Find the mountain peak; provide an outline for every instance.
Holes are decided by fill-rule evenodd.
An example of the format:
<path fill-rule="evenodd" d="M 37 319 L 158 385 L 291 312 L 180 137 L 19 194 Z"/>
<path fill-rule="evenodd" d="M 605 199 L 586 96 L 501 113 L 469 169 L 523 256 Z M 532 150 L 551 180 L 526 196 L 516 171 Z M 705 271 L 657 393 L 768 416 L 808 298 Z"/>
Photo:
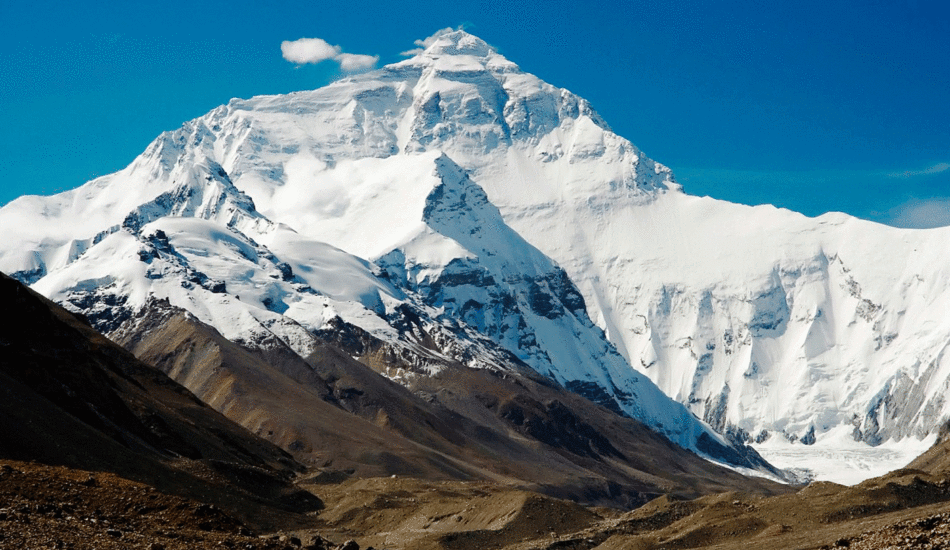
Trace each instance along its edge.
<path fill-rule="evenodd" d="M 425 47 L 422 55 L 470 55 L 478 57 L 486 57 L 497 52 L 483 40 L 463 30 L 456 30 L 442 29 L 424 41 Z"/>
<path fill-rule="evenodd" d="M 438 72 L 463 72 L 468 73 L 486 71 L 501 73 L 521 72 L 518 66 L 498 53 L 496 49 L 480 38 L 461 30 L 444 29 L 423 40 L 416 42 L 421 48 L 408 52 L 416 55 L 397 64 L 389 66 L 390 70 L 405 67 L 418 67 L 434 69 Z"/>

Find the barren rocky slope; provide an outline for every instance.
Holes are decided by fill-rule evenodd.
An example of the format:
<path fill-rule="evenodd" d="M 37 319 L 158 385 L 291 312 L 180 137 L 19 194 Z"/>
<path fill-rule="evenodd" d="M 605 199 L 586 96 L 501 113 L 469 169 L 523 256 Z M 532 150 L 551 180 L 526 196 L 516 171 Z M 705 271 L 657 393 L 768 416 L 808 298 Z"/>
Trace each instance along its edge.
<path fill-rule="evenodd" d="M 62 309 L 16 281 L 0 274 L 0 298 L 11 321 L 0 336 L 0 458 L 36 461 L 82 469 L 108 471 L 168 492 L 218 505 L 243 520 L 261 527 L 321 508 L 321 502 L 307 493 L 293 488 L 292 479 L 305 468 L 278 447 L 246 431 L 196 398 L 193 394 L 152 367 L 145 364 Z"/>

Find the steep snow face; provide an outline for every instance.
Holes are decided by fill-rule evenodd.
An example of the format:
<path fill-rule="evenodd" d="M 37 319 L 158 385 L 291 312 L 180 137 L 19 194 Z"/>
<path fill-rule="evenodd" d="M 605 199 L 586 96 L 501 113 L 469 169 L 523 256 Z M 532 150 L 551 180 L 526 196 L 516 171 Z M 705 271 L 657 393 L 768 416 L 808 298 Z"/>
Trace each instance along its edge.
<path fill-rule="evenodd" d="M 43 276 L 33 285 L 37 290 L 86 317 L 105 334 L 115 330 L 151 300 L 166 300 L 218 329 L 228 339 L 258 349 L 287 346 L 305 358 L 319 341 L 313 333 L 338 325 L 341 320 L 392 346 L 395 353 L 414 358 L 412 366 L 423 372 L 435 365 L 464 358 L 472 367 L 509 368 L 512 356 L 478 333 L 451 320 L 444 322 L 437 319 L 441 314 L 379 277 L 377 267 L 327 244 L 305 238 L 285 226 L 273 223 L 254 210 L 251 201 L 232 187 L 226 173 L 212 162 L 196 164 L 192 177 L 173 190 L 133 209 L 120 225 L 103 230 L 89 247 L 68 263 Z M 420 334 L 401 329 L 409 318 Z M 423 335 L 434 342 L 421 342 Z"/>
<path fill-rule="evenodd" d="M 944 397 L 949 374 L 946 354 L 950 325 L 941 313 L 950 303 L 950 265 L 940 260 L 950 234 L 947 230 L 919 231 L 898 230 L 835 214 L 812 219 L 769 207 L 746 207 L 686 196 L 664 196 L 651 205 L 620 214 L 631 234 L 651 235 L 650 240 L 618 240 L 610 229 L 583 229 L 591 243 L 610 243 L 608 250 L 592 248 L 590 266 L 576 266 L 575 280 L 581 289 L 601 298 L 601 323 L 628 358 L 670 395 L 683 402 L 720 430 L 733 430 L 761 442 L 773 437 L 810 444 L 829 433 L 849 436 L 874 445 L 889 439 L 922 438 L 935 430 L 948 415 Z M 664 223 L 676 231 L 659 231 Z"/>
<path fill-rule="evenodd" d="M 814 220 L 769 207 L 749 208 L 682 194 L 666 168 L 649 160 L 630 143 L 612 133 L 585 101 L 525 73 L 464 31 L 444 34 L 418 57 L 311 92 L 236 102 L 211 116 L 226 125 L 254 128 L 253 145 L 230 157 L 238 186 L 254 196 L 265 212 L 353 253 L 375 258 L 399 246 L 419 229 L 421 198 L 431 187 L 424 169 L 429 159 L 444 152 L 471 174 L 516 233 L 562 266 L 582 294 L 588 314 L 634 367 L 724 433 L 761 441 L 774 436 L 808 443 L 845 424 L 856 439 L 872 444 L 893 438 L 924 437 L 950 413 L 943 397 L 949 374 L 944 352 L 950 329 L 938 314 L 947 303 L 947 268 L 940 262 L 948 230 L 923 232 L 886 228 L 834 214 Z M 378 225 L 364 231 L 368 212 L 387 212 L 385 230 Z"/>
<path fill-rule="evenodd" d="M 244 226 L 260 222 L 260 214 L 249 214 L 254 208 L 252 200 L 236 189 L 225 171 L 201 151 L 201 144 L 209 134 L 201 121 L 186 123 L 178 132 L 161 134 L 132 164 L 117 173 L 95 179 L 80 187 L 51 197 L 23 196 L 0 209 L 0 233 L 10 237 L 6 246 L 0 248 L 0 270 L 31 284 L 47 273 L 70 264 L 92 246 L 123 225 L 142 225 L 161 216 L 201 216 L 227 224 Z"/>
<path fill-rule="evenodd" d="M 709 444 L 719 440 L 683 406 L 670 400 L 643 376 L 633 371 L 604 335 L 588 318 L 583 298 L 563 270 L 505 224 L 498 209 L 488 201 L 486 193 L 456 164 L 445 155 L 434 160 L 436 184 L 425 199 L 421 220 L 427 225 L 416 237 L 379 258 L 376 263 L 385 271 L 389 280 L 419 296 L 427 304 L 441 310 L 445 316 L 461 320 L 504 347 L 535 370 L 617 412 L 641 419 L 684 447 L 704 452 L 700 439 L 704 433 Z"/>
<path fill-rule="evenodd" d="M 300 353 L 307 354 L 315 342 L 304 327 L 283 318 L 277 311 L 305 302 L 307 310 L 313 312 L 308 321 L 322 325 L 318 317 L 330 307 L 330 300 L 308 291 L 303 284 L 285 280 L 286 267 L 264 249 L 213 222 L 201 219 L 164 217 L 146 225 L 136 232 L 124 228 L 109 234 L 74 262 L 52 272 L 35 284 L 34 288 L 71 309 L 84 314 L 97 327 L 105 330 L 114 329 L 152 298 L 167 299 L 174 305 L 185 307 L 200 319 L 217 327 L 226 337 L 266 348 L 280 339 Z"/>

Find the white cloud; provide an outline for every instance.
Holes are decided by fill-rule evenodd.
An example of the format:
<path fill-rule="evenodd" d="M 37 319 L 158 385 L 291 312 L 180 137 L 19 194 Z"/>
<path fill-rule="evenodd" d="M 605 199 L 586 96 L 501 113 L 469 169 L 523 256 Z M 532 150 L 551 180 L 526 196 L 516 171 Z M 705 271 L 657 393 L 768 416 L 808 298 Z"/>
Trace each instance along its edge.
<path fill-rule="evenodd" d="M 413 56 L 423 52 L 425 48 L 431 45 L 444 34 L 457 30 L 450 27 L 446 27 L 437 31 L 432 35 L 424 39 L 418 39 L 413 42 L 418 47 L 400 53 L 401 56 Z M 462 30 L 460 26 L 458 30 Z"/>
<path fill-rule="evenodd" d="M 930 228 L 946 226 L 950 225 L 950 197 L 940 197 L 925 200 L 913 199 L 891 210 L 887 223 L 896 227 L 913 228 Z"/>
<path fill-rule="evenodd" d="M 941 162 L 922 170 L 907 171 L 889 174 L 889 177 L 906 178 L 936 174 L 950 170 L 950 163 L 945 162 Z"/>
<path fill-rule="evenodd" d="M 352 72 L 370 69 L 378 62 L 380 56 L 374 56 L 358 54 L 340 53 L 335 59 L 340 62 L 341 69 L 345 72 Z"/>
<path fill-rule="evenodd" d="M 327 60 L 333 60 L 339 62 L 342 72 L 352 72 L 372 69 L 379 60 L 379 56 L 375 56 L 359 54 L 342 53 L 342 48 L 337 45 L 332 45 L 320 38 L 302 38 L 294 41 L 282 41 L 281 48 L 283 59 L 298 65 L 320 63 Z"/>
<path fill-rule="evenodd" d="M 288 61 L 301 65 L 310 63 L 315 64 L 329 59 L 333 59 L 340 55 L 340 47 L 331 45 L 324 40 L 319 38 L 302 38 L 295 41 L 284 41 L 280 44 L 283 57 Z"/>

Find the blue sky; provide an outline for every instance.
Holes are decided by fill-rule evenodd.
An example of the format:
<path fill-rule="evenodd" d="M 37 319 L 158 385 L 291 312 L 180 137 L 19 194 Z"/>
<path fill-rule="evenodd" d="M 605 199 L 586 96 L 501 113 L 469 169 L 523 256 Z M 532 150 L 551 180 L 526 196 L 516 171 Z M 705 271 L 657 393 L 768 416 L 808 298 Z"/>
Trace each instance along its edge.
<path fill-rule="evenodd" d="M 3 2 L 0 11 L 0 205 L 26 193 L 46 194 L 68 189 L 125 166 L 159 134 L 234 98 L 319 87 L 340 76 L 339 65 L 331 61 L 299 68 L 281 58 L 281 41 L 317 36 L 349 53 L 380 56 L 379 65 L 400 60 L 399 53 L 441 28 L 462 26 L 490 43 L 525 70 L 587 98 L 619 134 L 627 137 L 653 158 L 670 166 L 688 192 L 749 204 L 771 203 L 813 215 L 835 210 L 900 226 L 950 225 L 950 8 L 945 1 L 792 2 L 735 1 L 731 2 L 605 1 L 595 4 L 556 1 L 378 2 L 136 2 L 95 5 L 42 1 Z"/>

